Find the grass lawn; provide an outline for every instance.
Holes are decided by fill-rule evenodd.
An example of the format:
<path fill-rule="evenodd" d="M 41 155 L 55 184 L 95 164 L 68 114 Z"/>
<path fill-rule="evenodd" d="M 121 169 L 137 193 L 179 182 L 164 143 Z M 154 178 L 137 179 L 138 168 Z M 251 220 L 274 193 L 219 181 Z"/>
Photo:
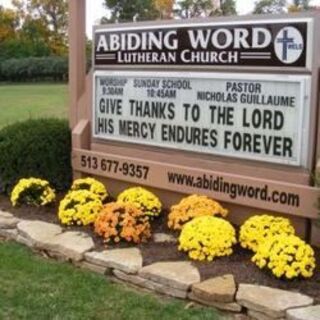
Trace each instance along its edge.
<path fill-rule="evenodd" d="M 71 319 L 78 320 L 97 320 L 101 319 L 120 320 L 151 320 L 155 319 L 180 320 L 208 320 L 223 319 L 214 310 L 203 308 L 184 309 L 187 303 L 173 299 L 159 297 L 132 289 L 123 285 L 111 283 L 107 278 L 87 271 L 80 270 L 69 264 L 48 260 L 35 255 L 28 249 L 20 245 L 8 242 L 0 242 L 0 319 L 7 320 L 25 319 L 40 320 L 67 320 Z"/>
<path fill-rule="evenodd" d="M 25 120 L 29 118 L 50 117 L 67 117 L 67 84 L 17 84 L 1 85 L 0 83 L 0 128 L 13 122 Z"/>

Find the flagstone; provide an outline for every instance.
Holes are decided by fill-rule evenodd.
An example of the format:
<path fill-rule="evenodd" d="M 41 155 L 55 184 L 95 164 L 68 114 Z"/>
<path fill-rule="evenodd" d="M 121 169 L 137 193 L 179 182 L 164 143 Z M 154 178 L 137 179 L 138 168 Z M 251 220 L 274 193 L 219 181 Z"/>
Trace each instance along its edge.
<path fill-rule="evenodd" d="M 17 224 L 17 228 L 19 235 L 26 239 L 28 243 L 32 246 L 36 248 L 43 249 L 50 249 L 50 245 L 53 243 L 54 239 L 57 235 L 62 233 L 62 229 L 60 226 L 53 224 L 41 221 L 22 221 Z"/>
<path fill-rule="evenodd" d="M 135 285 L 141 287 L 160 293 L 164 294 L 178 298 L 184 299 L 187 298 L 187 290 L 182 290 L 169 286 L 159 283 L 153 281 L 139 276 L 140 275 L 136 275 L 128 274 L 114 268 L 113 272 L 116 277 L 121 280 Z"/>
<path fill-rule="evenodd" d="M 153 241 L 156 243 L 177 243 L 177 239 L 172 235 L 164 233 L 155 233 L 153 236 Z"/>
<path fill-rule="evenodd" d="M 287 311 L 286 316 L 288 320 L 319 320 L 320 318 L 320 305 L 314 305 L 316 306 L 302 307 L 304 308 L 291 309 Z"/>
<path fill-rule="evenodd" d="M 17 229 L 0 229 L 0 236 L 6 239 L 11 240 L 16 240 L 18 235 L 18 233 Z"/>
<path fill-rule="evenodd" d="M 71 260 L 75 261 L 79 261 L 84 258 L 84 254 L 94 248 L 94 243 L 91 237 L 85 233 L 81 232 L 70 231 L 59 234 L 55 235 L 49 245 L 49 250 L 56 252 L 60 254 L 64 257 Z"/>
<path fill-rule="evenodd" d="M 20 220 L 12 215 L 13 214 L 7 213 L 9 212 L 0 211 L 0 229 L 12 229 L 16 228 L 16 226 L 19 222 Z"/>
<path fill-rule="evenodd" d="M 218 309 L 223 310 L 235 312 L 241 312 L 242 308 L 238 303 L 234 302 L 227 302 L 227 303 L 210 300 L 206 300 L 196 296 L 192 291 L 188 296 L 190 300 L 192 300 L 204 305 L 211 306 Z"/>
<path fill-rule="evenodd" d="M 313 304 L 313 298 L 299 293 L 278 289 L 263 286 L 247 284 L 240 284 L 236 297 L 237 302 L 241 305 L 251 310 L 260 312 L 271 318 L 278 318 L 285 317 L 286 310 L 299 307 L 308 306 Z"/>
<path fill-rule="evenodd" d="M 200 275 L 198 269 L 189 262 L 182 262 L 160 262 L 147 266 L 143 268 L 139 271 L 139 275 L 142 277 L 167 286 L 182 290 L 187 290 L 194 284 L 200 282 Z"/>
<path fill-rule="evenodd" d="M 85 254 L 85 258 L 88 262 L 93 263 L 110 268 L 114 268 L 122 271 L 129 274 L 134 274 L 138 272 L 142 268 L 143 260 L 140 250 L 136 248 L 125 248 L 121 249 L 106 250 L 102 252 L 90 252 Z"/>
<path fill-rule="evenodd" d="M 196 284 L 192 286 L 192 293 L 197 297 L 204 300 L 217 302 L 228 303 L 234 302 L 235 295 L 236 291 L 236 284 L 233 275 L 223 275 L 225 276 L 209 279 L 204 281 Z"/>

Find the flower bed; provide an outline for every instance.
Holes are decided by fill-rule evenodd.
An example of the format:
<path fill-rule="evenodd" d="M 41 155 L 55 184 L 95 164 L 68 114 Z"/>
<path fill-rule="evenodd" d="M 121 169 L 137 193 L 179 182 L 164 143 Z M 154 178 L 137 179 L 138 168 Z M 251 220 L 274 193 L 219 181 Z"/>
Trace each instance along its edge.
<path fill-rule="evenodd" d="M 230 256 L 216 258 L 213 263 L 207 263 L 194 261 L 193 264 L 198 268 L 202 280 L 209 279 L 213 277 L 220 276 L 227 274 L 233 274 L 238 283 L 246 283 L 259 284 L 281 289 L 297 291 L 314 297 L 316 303 L 320 303 L 320 269 L 316 268 L 314 275 L 311 279 L 296 279 L 293 281 L 285 281 L 272 276 L 270 272 L 261 270 L 251 262 L 252 254 L 250 251 L 243 249 L 239 244 L 233 247 L 234 253 Z M 174 261 L 189 261 L 187 254 L 177 251 L 177 244 L 167 243 L 156 243 L 151 239 L 149 242 L 138 245 L 125 243 L 115 244 L 109 244 L 107 249 L 134 247 L 140 249 L 143 259 L 144 265 L 149 265 L 157 262 Z M 57 193 L 57 201 L 55 205 L 48 207 L 37 207 L 35 208 L 23 205 L 21 207 L 13 208 L 8 198 L 4 196 L 0 196 L 0 210 L 10 211 L 17 217 L 22 219 L 39 220 L 59 224 L 57 213 L 59 201 L 65 196 Z M 106 248 L 102 238 L 96 236 L 93 231 L 92 227 L 84 227 L 73 226 L 69 227 L 63 227 L 63 230 L 82 231 L 91 236 L 94 242 L 96 250 L 100 251 Z M 176 235 L 174 232 L 170 231 L 166 225 L 166 220 L 164 216 L 151 222 L 153 234 L 164 233 Z M 317 265 L 320 265 L 320 249 L 314 248 Z"/>

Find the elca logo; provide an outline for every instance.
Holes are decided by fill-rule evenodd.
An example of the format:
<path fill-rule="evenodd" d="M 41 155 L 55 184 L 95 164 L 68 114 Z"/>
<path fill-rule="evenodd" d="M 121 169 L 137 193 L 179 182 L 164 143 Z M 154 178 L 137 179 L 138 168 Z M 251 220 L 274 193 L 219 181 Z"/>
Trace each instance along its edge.
<path fill-rule="evenodd" d="M 275 39 L 274 48 L 275 46 L 275 52 L 277 56 L 280 61 L 286 64 L 291 64 L 297 61 L 300 57 L 303 51 L 304 47 L 304 42 L 300 31 L 293 27 L 283 27 L 278 33 Z"/>

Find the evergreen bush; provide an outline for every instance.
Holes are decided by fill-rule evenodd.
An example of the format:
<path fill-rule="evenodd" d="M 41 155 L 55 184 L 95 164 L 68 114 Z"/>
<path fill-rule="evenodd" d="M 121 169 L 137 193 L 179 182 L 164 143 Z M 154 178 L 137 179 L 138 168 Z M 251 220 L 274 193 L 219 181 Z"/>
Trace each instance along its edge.
<path fill-rule="evenodd" d="M 31 81 L 40 81 L 45 80 L 58 81 L 62 81 L 67 80 L 68 76 L 68 61 L 67 57 L 29 57 L 27 58 L 11 59 L 2 61 L 0 68 L 1 72 L 1 78 L 4 80 L 16 82 Z"/>
<path fill-rule="evenodd" d="M 10 194 L 15 184 L 22 178 L 36 177 L 49 181 L 56 191 L 61 191 L 66 190 L 70 187 L 72 179 L 71 160 L 71 133 L 67 121 L 58 119 L 39 119 L 35 120 L 29 120 L 22 122 L 15 123 L 0 130 L 0 192 Z"/>

